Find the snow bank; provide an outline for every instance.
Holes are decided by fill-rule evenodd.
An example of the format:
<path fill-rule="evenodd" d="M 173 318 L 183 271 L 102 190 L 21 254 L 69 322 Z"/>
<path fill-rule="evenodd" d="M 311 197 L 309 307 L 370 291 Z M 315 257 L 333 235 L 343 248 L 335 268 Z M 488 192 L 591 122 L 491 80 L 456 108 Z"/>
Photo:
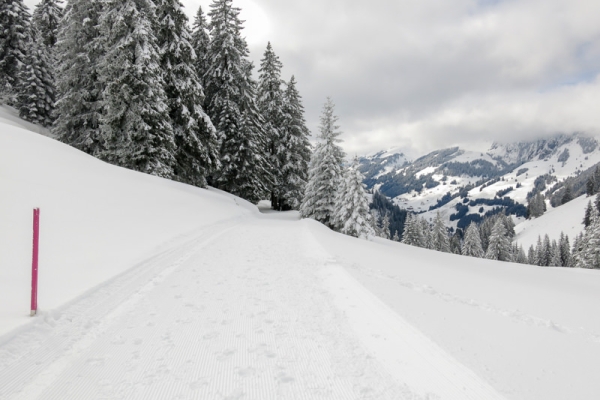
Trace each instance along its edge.
<path fill-rule="evenodd" d="M 54 308 L 82 294 L 87 290 L 135 265 L 140 259 L 160 250 L 162 244 L 191 230 L 204 228 L 224 219 L 237 218 L 257 210 L 252 204 L 214 190 L 205 190 L 142 174 L 109 165 L 54 140 L 21 128 L 29 126 L 3 109 L 0 113 L 0 229 L 0 335 L 28 321 L 30 288 L 32 209 L 38 206 L 41 210 L 40 284 L 39 305 L 41 310 Z"/>
<path fill-rule="evenodd" d="M 508 399 L 546 400 L 553 399 L 595 399 L 600 391 L 600 384 L 594 368 L 600 358 L 600 319 L 595 317 L 600 299 L 600 271 L 541 267 L 498 262 L 441 253 L 380 239 L 373 243 L 333 233 L 319 224 L 305 221 L 319 242 L 341 266 L 395 312 L 467 367 L 483 378 Z"/>

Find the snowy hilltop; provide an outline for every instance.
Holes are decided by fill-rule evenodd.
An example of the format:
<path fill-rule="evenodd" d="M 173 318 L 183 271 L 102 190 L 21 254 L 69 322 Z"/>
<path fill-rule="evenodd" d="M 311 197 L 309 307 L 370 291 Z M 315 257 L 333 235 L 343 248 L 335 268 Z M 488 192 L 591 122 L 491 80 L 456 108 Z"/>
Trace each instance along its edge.
<path fill-rule="evenodd" d="M 465 229 L 471 221 L 480 222 L 487 213 L 502 211 L 513 216 L 516 223 L 525 221 L 530 200 L 538 193 L 543 194 L 548 200 L 548 207 L 558 207 L 568 187 L 573 198 L 586 194 L 586 180 L 593 174 L 595 167 L 600 161 L 600 147 L 597 139 L 580 134 L 574 134 L 528 142 L 502 144 L 494 143 L 486 153 L 464 150 L 457 147 L 436 151 L 412 161 L 407 161 L 402 154 L 379 153 L 361 159 L 361 171 L 365 174 L 367 187 L 378 191 L 392 199 L 400 208 L 419 213 L 432 222 L 437 212 L 441 212 L 448 227 Z"/>

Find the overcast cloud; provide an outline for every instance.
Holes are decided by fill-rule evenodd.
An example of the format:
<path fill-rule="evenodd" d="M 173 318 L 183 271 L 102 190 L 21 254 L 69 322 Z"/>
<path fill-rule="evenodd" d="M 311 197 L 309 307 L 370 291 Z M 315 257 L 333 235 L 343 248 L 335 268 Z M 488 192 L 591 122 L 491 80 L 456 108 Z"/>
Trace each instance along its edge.
<path fill-rule="evenodd" d="M 484 150 L 492 142 L 535 138 L 547 135 L 584 131 L 595 135 L 600 134 L 600 2 L 596 0 L 328 0 L 234 0 L 234 5 L 242 8 L 253 59 L 257 66 L 269 39 L 284 64 L 284 80 L 295 74 L 303 97 L 310 129 L 316 133 L 321 108 L 327 96 L 331 96 L 336 104 L 346 152 L 363 154 L 391 147 L 407 148 L 413 155 L 452 145 Z M 182 0 L 191 18 L 200 4 L 207 13 L 211 0 Z M 31 7 L 37 0 L 25 1 Z"/>

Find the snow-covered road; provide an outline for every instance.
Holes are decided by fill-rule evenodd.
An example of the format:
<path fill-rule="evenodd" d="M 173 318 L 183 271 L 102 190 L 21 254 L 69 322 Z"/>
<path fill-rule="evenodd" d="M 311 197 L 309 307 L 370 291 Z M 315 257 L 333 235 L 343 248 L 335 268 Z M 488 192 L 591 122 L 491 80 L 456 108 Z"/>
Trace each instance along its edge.
<path fill-rule="evenodd" d="M 421 399 L 502 399 L 492 388 L 398 316 L 349 275 L 318 243 L 305 222 L 248 217 L 219 223 L 182 237 L 162 253 L 149 259 L 55 312 L 42 314 L 33 325 L 25 326 L 0 346 L 0 399 L 6 399 Z"/>

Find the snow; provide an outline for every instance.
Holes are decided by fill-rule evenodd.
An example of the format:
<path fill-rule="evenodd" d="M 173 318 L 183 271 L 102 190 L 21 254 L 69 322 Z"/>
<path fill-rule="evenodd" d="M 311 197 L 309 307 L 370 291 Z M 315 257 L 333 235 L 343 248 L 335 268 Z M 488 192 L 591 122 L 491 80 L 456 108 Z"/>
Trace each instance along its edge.
<path fill-rule="evenodd" d="M 3 299 L 0 303 L 0 334 L 27 322 L 28 288 L 30 284 L 32 208 L 41 208 L 40 276 L 42 307 L 52 309 L 84 293 L 91 288 L 129 268 L 142 258 L 160 250 L 166 242 L 201 226 L 243 216 L 250 211 L 237 205 L 245 202 L 225 197 L 217 192 L 198 189 L 108 165 L 46 137 L 0 122 L 0 184 L 4 194 L 0 199 L 0 288 Z"/>
<path fill-rule="evenodd" d="M 551 241 L 554 240 L 558 241 L 562 232 L 569 236 L 571 246 L 576 236 L 584 230 L 583 220 L 585 215 L 585 210 L 589 201 L 594 202 L 595 198 L 583 195 L 565 204 L 555 208 L 551 208 L 540 217 L 527 220 L 515 226 L 516 239 L 526 250 L 532 245 L 536 246 L 538 235 L 543 239 L 547 233 Z"/>
<path fill-rule="evenodd" d="M 419 178 L 423 175 L 428 175 L 434 173 L 437 168 L 433 166 L 429 167 L 427 167 L 416 173 L 415 174 L 415 178 Z"/>
<path fill-rule="evenodd" d="M 227 399 L 443 399 L 462 400 L 501 399 L 530 400 L 594 399 L 600 391 L 595 367 L 600 356 L 600 319 L 595 317 L 600 299 L 599 271 L 535 267 L 444 254 L 380 239 L 365 241 L 335 233 L 313 220 L 300 220 L 297 212 L 275 213 L 265 201 L 256 206 L 220 191 L 199 189 L 107 165 L 51 139 L 0 121 L 0 184 L 3 188 L 0 214 L 0 399 L 71 399 L 94 398 L 160 399 L 169 398 Z M 42 219 L 39 316 L 29 319 L 28 303 L 32 207 L 40 206 Z M 539 219 L 562 213 L 560 207 Z M 562 207 L 578 205 L 579 198 Z"/>

